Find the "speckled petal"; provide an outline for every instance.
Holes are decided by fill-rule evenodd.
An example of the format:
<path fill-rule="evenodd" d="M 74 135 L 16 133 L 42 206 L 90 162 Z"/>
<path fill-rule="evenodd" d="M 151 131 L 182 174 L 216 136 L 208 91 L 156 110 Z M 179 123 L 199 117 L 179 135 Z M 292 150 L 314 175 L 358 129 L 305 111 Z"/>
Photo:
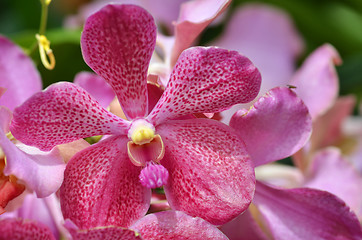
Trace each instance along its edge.
<path fill-rule="evenodd" d="M 14 145 L 6 136 L 7 131 L 10 119 L 11 119 L 11 113 L 4 107 L 0 107 L 0 118 L 1 122 L 0 137 L 0 145 L 6 156 L 6 165 L 4 171 L 4 175 L 14 175 L 19 179 L 23 181 L 27 187 L 36 192 L 38 197 L 45 197 L 58 190 L 62 182 L 65 165 L 57 148 L 47 153 L 38 150 L 38 149 L 21 144 Z"/>
<path fill-rule="evenodd" d="M 259 72 L 249 59 L 234 51 L 230 51 L 213 47 L 208 48 L 198 47 L 194 47 L 184 51 L 179 58 L 173 71 L 169 82 L 161 98 L 147 119 L 156 125 L 167 119 L 170 119 L 194 113 L 215 112 L 225 109 L 237 103 L 245 103 L 254 99 L 258 93 L 261 81 L 261 77 Z"/>
<path fill-rule="evenodd" d="M 336 195 L 346 202 L 351 209 L 362 219 L 362 181 L 362 177 L 347 160 L 343 158 L 339 149 L 337 148 L 332 147 L 319 151 L 313 158 L 309 173 L 303 186 L 324 190 Z"/>
<path fill-rule="evenodd" d="M 302 101 L 293 91 L 288 88 L 280 88 L 278 87 L 271 90 L 256 102 L 249 111 L 244 110 L 240 110 L 231 118 L 230 125 L 245 143 L 248 151 L 251 156 L 255 166 L 257 166 L 287 157 L 293 154 L 305 145 L 310 136 L 312 128 L 312 121 L 307 108 Z"/>
<path fill-rule="evenodd" d="M 85 72 L 81 72 L 76 75 L 73 82 L 87 91 L 93 97 L 104 107 L 108 107 L 110 103 L 111 103 L 115 96 L 115 94 L 113 90 L 107 83 L 103 78 L 93 73 L 83 71 Z"/>
<path fill-rule="evenodd" d="M 266 222 L 274 239 L 283 240 L 290 240 L 321 239 L 325 240 L 334 239 L 362 239 L 362 233 L 360 224 L 355 214 L 346 206 L 344 202 L 335 196 L 327 192 L 307 188 L 287 189 L 281 189 L 273 188 L 257 181 L 255 196 L 253 202 L 258 208 Z"/>
<path fill-rule="evenodd" d="M 67 219 L 64 224 L 65 226 L 71 234 L 74 240 L 142 240 L 143 238 L 136 232 L 132 230 L 125 228 L 113 226 L 104 226 L 96 228 L 88 229 L 80 229 L 75 226 L 73 222 L 68 219 Z"/>
<path fill-rule="evenodd" d="M 219 230 L 214 226 L 202 219 L 197 217 L 192 217 L 182 212 L 178 211 L 165 211 L 151 214 L 150 214 L 137 221 L 131 228 L 139 232 L 144 239 L 157 240 L 169 239 L 180 240 L 188 239 L 193 240 L 201 239 L 206 240 L 227 240 L 228 238 Z"/>
<path fill-rule="evenodd" d="M 294 76 L 290 84 L 296 86 L 295 90 L 299 97 L 301 97 L 307 106 L 313 119 L 328 110 L 334 102 L 338 95 L 339 85 L 338 76 L 334 65 L 341 65 L 341 60 L 339 55 L 335 48 L 329 44 L 325 44 L 313 52 L 305 61 L 301 67 Z"/>
<path fill-rule="evenodd" d="M 148 112 L 147 83 L 147 69 L 155 46 L 156 38 L 156 27 L 152 16 L 142 8 L 134 5 L 108 5 L 88 18 L 83 31 L 81 42 L 83 56 L 86 62 L 93 70 L 107 81 L 113 88 L 128 119 L 146 116 Z"/>
<path fill-rule="evenodd" d="M 180 120 L 170 121 L 166 124 L 156 127 L 156 131 L 161 135 L 165 145 L 165 156 L 160 162 L 169 172 L 169 177 L 168 184 L 164 186 L 166 195 L 171 207 L 176 210 L 184 211 L 190 215 L 200 217 L 215 225 L 220 225 L 229 221 L 247 209 L 253 197 L 255 182 L 255 178 L 254 171 L 251 160 L 245 149 L 244 143 L 233 132 L 231 128 L 219 122 L 208 119 L 192 119 L 190 120 Z"/>
<path fill-rule="evenodd" d="M 226 10 L 228 6 L 231 2 L 231 0 L 198 0 L 196 1 L 189 1 L 182 4 L 180 13 L 179 18 L 175 26 L 175 41 L 172 52 L 171 61 L 171 65 L 173 67 L 182 51 L 191 46 L 191 45 L 202 31 L 216 18 Z"/>
<path fill-rule="evenodd" d="M 129 123 L 112 114 L 105 109 L 82 88 L 71 83 L 63 82 L 52 85 L 42 92 L 36 94 L 14 111 L 14 118 L 10 127 L 12 134 L 20 141 L 28 145 L 35 146 L 45 151 L 50 150 L 56 145 L 73 141 L 82 138 L 99 135 L 108 134 L 127 134 Z"/>
<path fill-rule="evenodd" d="M 30 57 L 24 54 L 20 48 L 4 37 L 0 35 L 0 64 L 1 68 L 0 73 L 0 86 L 7 89 L 4 95 L 0 99 L 0 104 L 7 107 L 12 110 L 19 105 L 36 92 L 41 91 L 42 87 L 42 83 L 40 75 Z"/>
<path fill-rule="evenodd" d="M 9 239 L 14 240 L 40 240 L 38 239 L 47 240 L 55 240 L 55 239 L 51 232 L 49 228 L 42 224 L 38 222 L 27 220 L 19 219 L 21 218 L 15 219 L 10 218 L 6 219 L 0 220 L 1 229 L 0 234 L 0 238 L 5 240 Z"/>
<path fill-rule="evenodd" d="M 68 163 L 65 173 L 65 178 L 62 186 L 60 192 L 62 211 L 65 218 L 69 218 L 81 229 L 88 229 L 97 227 L 113 225 L 116 226 L 127 227 L 132 224 L 146 213 L 149 207 L 151 194 L 149 189 L 143 187 L 140 183 L 138 177 L 142 168 L 133 165 L 129 159 L 127 153 L 127 137 L 110 137 L 76 154 Z"/>

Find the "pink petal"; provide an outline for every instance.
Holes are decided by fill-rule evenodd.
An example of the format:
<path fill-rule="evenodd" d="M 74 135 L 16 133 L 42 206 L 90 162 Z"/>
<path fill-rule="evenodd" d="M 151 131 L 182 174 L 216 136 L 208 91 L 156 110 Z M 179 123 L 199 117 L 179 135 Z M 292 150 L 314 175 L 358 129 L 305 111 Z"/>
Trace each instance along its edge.
<path fill-rule="evenodd" d="M 295 70 L 295 65 L 296 59 L 301 53 L 303 49 L 303 42 L 300 35 L 293 23 L 291 18 L 285 12 L 280 9 L 261 4 L 247 4 L 236 9 L 228 23 L 225 31 L 218 40 L 210 44 L 214 46 L 219 46 L 228 49 L 237 51 L 251 59 L 258 68 L 262 76 L 261 90 L 258 97 L 263 95 L 272 88 L 279 86 L 285 86 L 290 80 Z"/>
<path fill-rule="evenodd" d="M 190 47 L 193 42 L 204 29 L 216 18 L 227 9 L 228 6 L 231 2 L 231 0 L 198 0 L 196 1 L 191 1 L 183 3 L 181 9 L 180 13 L 179 18 L 175 26 L 175 41 L 172 52 L 171 59 L 171 66 L 174 66 L 181 52 Z"/>
<path fill-rule="evenodd" d="M 147 69 L 155 46 L 156 38 L 156 27 L 152 16 L 142 8 L 134 5 L 108 5 L 88 18 L 83 31 L 81 41 L 82 51 L 85 61 L 93 70 L 107 81 L 112 87 L 115 92 L 128 119 L 132 119 L 138 117 L 144 117 L 148 113 L 147 84 Z"/>
<path fill-rule="evenodd" d="M 73 82 L 87 91 L 93 97 L 104 107 L 108 107 L 111 102 L 114 98 L 115 94 L 112 89 L 103 78 L 93 73 L 87 72 L 83 71 L 85 72 L 81 72 L 76 75 Z"/>
<path fill-rule="evenodd" d="M 8 219 L 0 220 L 1 229 L 0 234 L 0 239 L 23 240 L 23 239 L 30 240 L 40 240 L 38 239 L 47 240 L 55 240 L 55 239 L 51 232 L 49 228 L 42 224 L 38 222 L 28 220 L 18 219 L 12 219 Z"/>
<path fill-rule="evenodd" d="M 308 107 L 309 110 L 313 119 L 327 111 L 334 102 L 338 95 L 339 88 L 338 77 L 335 67 L 335 65 L 341 65 L 341 60 L 339 55 L 335 48 L 327 43 L 313 52 L 305 61 L 300 69 L 295 74 L 290 84 L 296 87 L 295 91 L 303 100 Z"/>
<path fill-rule="evenodd" d="M 96 228 L 88 229 L 78 229 L 71 220 L 67 219 L 65 222 L 65 226 L 67 227 L 73 238 L 73 239 L 78 240 L 101 240 L 99 239 L 106 240 L 141 240 L 144 239 L 140 237 L 137 232 L 136 232 L 132 230 L 120 227 L 112 226 L 105 226 Z"/>
<path fill-rule="evenodd" d="M 348 116 L 352 114 L 356 101 L 355 96 L 351 95 L 338 98 L 332 107 L 324 114 L 315 119 L 313 126 L 313 133 L 311 137 L 311 151 L 335 144 L 342 138 L 342 123 L 346 120 Z"/>
<path fill-rule="evenodd" d="M 127 134 L 129 123 L 110 113 L 105 109 L 83 89 L 71 83 L 63 82 L 51 85 L 44 91 L 36 94 L 14 111 L 14 118 L 10 127 L 13 134 L 17 139 L 26 144 L 35 146 L 43 150 L 50 150 L 56 145 L 73 141 L 82 138 L 99 135 L 110 134 Z"/>
<path fill-rule="evenodd" d="M 0 122 L 1 126 L 0 133 L 0 145 L 6 156 L 6 165 L 4 171 L 4 175 L 14 175 L 25 183 L 27 187 L 36 192 L 38 197 L 45 197 L 56 191 L 60 186 L 62 182 L 65 165 L 57 148 L 52 151 L 47 153 L 39 151 L 38 149 L 21 144 L 14 145 L 5 135 L 11 118 L 11 113 L 5 107 L 0 107 Z"/>
<path fill-rule="evenodd" d="M 186 239 L 221 240 L 228 239 L 223 233 L 214 226 L 202 219 L 197 217 L 192 217 L 182 212 L 178 211 L 165 211 L 147 215 L 139 220 L 133 225 L 130 228 L 134 229 L 139 232 L 144 239 L 160 240 L 167 239 Z"/>
<path fill-rule="evenodd" d="M 220 229 L 230 240 L 243 240 L 241 239 L 250 240 L 269 240 L 269 239 L 260 227 L 253 217 L 250 210 L 251 206 L 255 207 L 254 205 L 250 205 L 249 209 L 247 210 L 242 214 L 233 220 L 221 226 Z"/>
<path fill-rule="evenodd" d="M 243 142 L 234 134 L 232 129 L 222 123 L 208 119 L 193 119 L 185 120 L 171 121 L 156 127 L 157 132 L 161 135 L 165 145 L 165 155 L 160 163 L 169 171 L 169 177 L 168 184 L 164 186 L 167 199 L 171 207 L 176 210 L 180 210 L 185 212 L 192 216 L 198 216 L 215 225 L 223 224 L 229 221 L 246 210 L 252 199 L 254 190 L 255 178 L 251 160 L 246 152 Z"/>
<path fill-rule="evenodd" d="M 346 202 L 351 209 L 355 212 L 358 213 L 362 212 L 362 177 L 347 160 L 343 158 L 338 148 L 329 148 L 319 152 L 314 156 L 308 177 L 305 182 L 304 186 L 324 190 L 329 192 L 339 197 Z"/>
<path fill-rule="evenodd" d="M 81 229 L 87 229 L 104 226 L 112 225 L 116 226 L 127 227 L 144 215 L 149 207 L 151 194 L 149 189 L 143 187 L 140 183 L 138 178 L 141 168 L 134 166 L 128 158 L 126 146 L 128 141 L 127 137 L 110 137 L 78 153 L 71 159 L 66 168 L 64 181 L 60 191 L 62 211 L 65 218 L 69 218 Z"/>
<path fill-rule="evenodd" d="M 361 227 L 354 213 L 346 206 L 344 202 L 330 193 L 313 189 L 304 188 L 294 189 L 278 189 L 265 185 L 257 181 L 256 192 L 253 202 L 258 208 L 267 223 L 272 235 L 275 239 L 282 240 L 329 239 L 360 239 L 362 235 Z"/>
<path fill-rule="evenodd" d="M 184 51 L 181 55 L 173 71 L 169 82 L 161 98 L 147 119 L 156 125 L 166 120 L 194 113 L 215 112 L 225 109 L 237 103 L 243 103 L 248 102 L 255 98 L 259 90 L 261 79 L 260 74 L 250 60 L 234 51 L 210 47 L 211 48 L 195 47 Z"/>
<path fill-rule="evenodd" d="M 249 111 L 243 110 L 238 111 L 233 117 L 230 122 L 230 126 L 234 128 L 236 132 L 245 143 L 248 151 L 251 156 L 255 166 L 257 166 L 287 157 L 293 154 L 304 146 L 310 136 L 312 127 L 311 122 L 311 118 L 306 107 L 293 91 L 288 88 L 282 88 L 278 87 L 271 90 L 257 101 Z"/>
<path fill-rule="evenodd" d="M 11 110 L 22 103 L 28 98 L 36 92 L 41 91 L 42 87 L 42 82 L 39 74 L 30 57 L 24 54 L 22 50 L 17 46 L 13 43 L 4 37 L 0 35 L 0 64 L 1 68 L 0 73 L 0 86 L 6 88 L 7 90 L 4 95 L 0 99 L 0 105 L 6 106 Z"/>

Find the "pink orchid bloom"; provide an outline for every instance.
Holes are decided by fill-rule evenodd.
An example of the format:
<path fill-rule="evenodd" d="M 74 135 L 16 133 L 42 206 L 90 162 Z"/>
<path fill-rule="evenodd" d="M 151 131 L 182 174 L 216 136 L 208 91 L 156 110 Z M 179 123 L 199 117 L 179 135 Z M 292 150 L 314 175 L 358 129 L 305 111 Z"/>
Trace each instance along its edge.
<path fill-rule="evenodd" d="M 115 226 L 109 226 L 100 228 L 84 229 L 79 229 L 71 220 L 66 220 L 65 225 L 68 228 L 74 239 L 82 240 L 83 239 L 89 240 L 106 239 L 133 240 L 150 240 L 173 239 L 199 239 L 201 238 L 207 240 L 224 240 L 228 239 L 221 231 L 211 224 L 200 218 L 196 217 L 192 217 L 180 211 L 165 211 L 152 214 L 149 214 L 142 218 L 132 225 L 129 229 Z"/>
<path fill-rule="evenodd" d="M 41 80 L 39 74 L 30 58 L 24 54 L 20 48 L 4 37 L 0 36 L 0 64 L 3 68 L 0 72 L 0 87 L 4 90 L 0 100 L 0 135 L 0 146 L 2 151 L 0 165 L 6 165 L 1 168 L 0 177 L 0 213 L 3 213 L 5 207 L 9 201 L 21 194 L 25 189 L 24 184 L 30 191 L 34 191 L 38 197 L 45 197 L 56 191 L 60 186 L 62 182 L 65 165 L 58 149 L 55 149 L 48 153 L 43 152 L 38 149 L 23 144 L 14 139 L 8 134 L 9 130 L 9 125 L 12 118 L 12 114 L 10 110 L 19 105 L 29 97 L 35 93 L 41 90 Z"/>
<path fill-rule="evenodd" d="M 68 164 L 65 173 L 65 179 L 61 188 L 61 201 L 64 217 L 70 219 L 81 229 L 90 229 L 95 227 L 112 225 L 124 227 L 128 227 L 145 214 L 149 206 L 150 196 L 150 188 L 164 185 L 167 198 L 173 209 L 183 211 L 192 216 L 198 216 L 214 224 L 222 224 L 234 218 L 247 208 L 253 196 L 255 180 L 252 165 L 243 143 L 229 126 L 212 120 L 191 118 L 190 114 L 219 111 L 237 103 L 251 101 L 258 93 L 261 81 L 259 72 L 249 60 L 235 52 L 217 48 L 191 48 L 181 54 L 171 75 L 169 83 L 159 101 L 148 115 L 147 78 L 147 68 L 156 42 L 156 27 L 152 16 L 140 7 L 132 5 L 108 5 L 88 19 L 82 35 L 81 43 L 84 59 L 90 67 L 110 84 L 115 92 L 128 120 L 122 119 L 110 113 L 81 88 L 71 83 L 58 83 L 35 95 L 15 110 L 11 128 L 13 134 L 23 142 L 47 151 L 59 144 L 94 135 L 112 135 L 98 143 L 76 154 Z"/>
<path fill-rule="evenodd" d="M 232 239 L 269 239 L 268 236 L 272 236 L 276 239 L 330 239 L 337 235 L 342 239 L 358 239 L 362 233 L 357 217 L 339 198 L 329 193 L 314 189 L 298 188 L 290 190 L 270 187 L 257 180 L 255 196 L 252 205 L 247 212 L 222 227 L 223 231 Z M 256 167 L 280 159 L 293 155 L 307 142 L 311 133 L 312 120 L 307 107 L 301 99 L 289 88 L 274 88 L 256 101 L 250 110 L 240 110 L 232 117 L 230 124 L 242 138 L 251 157 Z M 330 191 L 338 196 L 349 195 L 349 198 L 343 198 L 352 208 L 356 213 L 360 206 L 360 189 L 361 179 L 341 158 L 337 151 L 331 149 L 316 156 L 315 164 L 316 168 L 310 172 L 310 176 L 303 181 L 303 176 L 295 174 L 295 170 L 285 170 L 293 167 L 282 167 L 272 169 L 268 166 L 264 167 L 263 174 L 257 175 L 257 179 L 265 180 L 272 175 L 271 171 L 274 170 L 275 182 L 284 184 L 288 181 L 280 181 L 281 175 L 292 179 L 287 187 L 312 187 Z M 329 59 L 331 48 L 327 45 L 317 50 L 316 55 L 312 59 L 319 62 L 319 69 L 314 68 L 310 69 L 304 68 L 306 72 L 323 73 L 327 75 L 319 74 L 314 79 L 318 82 L 328 81 L 327 76 L 332 76 L 331 82 L 335 81 L 335 75 L 328 73 L 334 73 L 331 61 L 320 61 L 321 53 L 328 53 L 321 59 Z M 335 207 L 329 209 L 322 204 L 315 204 L 315 202 L 326 202 Z M 338 228 L 331 228 L 331 226 L 338 222 Z M 331 184 L 333 179 L 340 185 Z M 298 206 L 298 211 L 291 206 Z M 313 66 L 312 61 L 306 61 Z M 346 217 L 340 219 L 340 214 Z M 346 181 L 350 183 L 346 187 Z M 339 121 L 334 118 L 333 122 Z M 304 74 L 305 77 L 311 74 Z M 309 216 L 309 220 L 304 217 Z"/>

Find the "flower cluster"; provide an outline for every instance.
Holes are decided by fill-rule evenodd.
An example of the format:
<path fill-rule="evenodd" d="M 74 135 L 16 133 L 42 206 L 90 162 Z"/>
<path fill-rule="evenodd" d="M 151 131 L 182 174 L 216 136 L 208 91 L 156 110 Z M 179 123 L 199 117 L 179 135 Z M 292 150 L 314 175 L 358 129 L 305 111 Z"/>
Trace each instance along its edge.
<path fill-rule="evenodd" d="M 41 92 L 41 79 L 32 62 L 17 46 L 4 37 L 0 37 L 0 63 L 7 67 L 0 68 L 0 90 L 3 95 L 0 100 L 0 145 L 2 149 L 0 163 L 0 213 L 6 212 L 0 218 L 1 227 L 0 239 L 173 239 L 360 239 L 362 235 L 360 222 L 362 205 L 360 185 L 362 178 L 349 164 L 338 148 L 330 147 L 331 141 L 342 138 L 340 127 L 348 112 L 336 120 L 326 121 L 328 113 L 335 118 L 347 106 L 337 100 L 338 80 L 334 65 L 341 62 L 336 50 L 328 43 L 316 50 L 293 75 L 293 59 L 301 50 L 302 42 L 289 25 L 287 17 L 271 9 L 256 5 L 243 8 L 240 19 L 261 15 L 268 23 L 279 22 L 277 34 L 293 36 L 288 39 L 294 42 L 286 54 L 278 56 L 287 70 L 281 81 L 274 81 L 264 64 L 254 65 L 262 56 L 242 55 L 243 51 L 231 45 L 228 33 L 248 32 L 248 28 L 237 29 L 245 25 L 235 25 L 210 47 L 190 47 L 204 28 L 226 10 L 231 1 L 205 1 L 199 0 L 183 3 L 179 19 L 174 25 L 174 36 L 167 37 L 157 33 L 157 22 L 147 10 L 154 13 L 155 9 L 144 1 L 137 2 L 142 6 L 130 4 L 104 4 L 86 18 L 80 42 L 83 59 L 95 73 L 79 73 L 73 82 L 56 82 Z M 292 156 L 296 167 L 279 166 L 271 162 Z M 334 184 L 330 174 L 342 181 L 348 181 L 349 186 Z M 354 103 L 352 99 L 347 105 L 352 107 Z M 316 85 L 326 86 L 319 90 Z"/>

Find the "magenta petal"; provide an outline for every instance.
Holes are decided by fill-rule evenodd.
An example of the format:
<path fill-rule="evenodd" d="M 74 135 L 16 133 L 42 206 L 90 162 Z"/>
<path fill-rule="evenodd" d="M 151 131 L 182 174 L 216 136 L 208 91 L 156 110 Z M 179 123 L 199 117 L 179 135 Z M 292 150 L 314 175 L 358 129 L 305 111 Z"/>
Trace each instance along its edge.
<path fill-rule="evenodd" d="M 50 150 L 56 145 L 73 141 L 82 138 L 99 135 L 110 134 L 127 134 L 129 123 L 126 121 L 112 114 L 105 109 L 83 89 L 71 83 L 64 82 L 51 85 L 45 90 L 32 96 L 29 100 L 19 107 L 14 110 L 14 118 L 10 127 L 11 131 L 16 138 L 25 144 L 35 146 L 43 150 Z"/>
<path fill-rule="evenodd" d="M 252 199 L 254 190 L 255 178 L 251 160 L 246 152 L 244 144 L 233 132 L 231 128 L 219 122 L 208 119 L 193 119 L 189 120 L 170 121 L 155 128 L 161 136 L 165 145 L 165 154 L 160 163 L 168 170 L 169 174 L 168 184 L 164 187 L 168 202 L 173 209 L 183 211 L 192 216 L 197 216 L 202 218 L 215 225 L 220 225 L 229 221 L 246 210 Z"/>
<path fill-rule="evenodd" d="M 20 48 L 4 37 L 0 35 L 0 64 L 1 68 L 0 73 L 0 86 L 7 89 L 4 95 L 0 99 L 0 105 L 8 107 L 12 112 L 14 108 L 24 102 L 28 98 L 35 93 L 42 90 L 42 84 L 40 76 L 37 70 L 30 57 L 24 54 Z"/>
<path fill-rule="evenodd" d="M 96 228 L 88 229 L 79 229 L 71 220 L 67 219 L 64 224 L 65 226 L 71 234 L 74 240 L 140 240 L 144 239 L 140 237 L 137 232 L 134 231 L 129 229 L 120 227 L 112 226 L 104 226 Z"/>
<path fill-rule="evenodd" d="M 341 65 L 341 60 L 339 55 L 332 45 L 325 44 L 313 52 L 305 61 L 300 69 L 295 74 L 290 84 L 296 86 L 295 90 L 299 97 L 301 97 L 307 106 L 313 119 L 328 110 L 334 102 L 338 95 L 339 88 L 338 77 L 335 67 L 335 65 Z"/>
<path fill-rule="evenodd" d="M 152 16 L 142 8 L 134 5 L 108 5 L 88 18 L 84 28 L 81 40 L 82 52 L 85 60 L 90 67 L 110 84 L 115 92 L 128 119 L 146 116 L 148 112 L 147 85 L 147 69 L 155 46 L 156 38 L 156 27 Z"/>
<path fill-rule="evenodd" d="M 271 90 L 257 101 L 249 111 L 243 110 L 238 111 L 231 119 L 230 124 L 245 143 L 248 151 L 251 156 L 255 166 L 258 166 L 263 164 L 290 156 L 303 147 L 310 136 L 312 127 L 311 118 L 306 107 L 302 101 L 293 91 L 288 88 L 282 88 L 278 87 Z"/>
<path fill-rule="evenodd" d="M 225 31 L 217 41 L 210 44 L 228 49 L 237 51 L 251 59 L 258 68 L 262 76 L 262 81 L 259 96 L 261 96 L 271 89 L 278 86 L 285 86 L 290 80 L 295 70 L 295 63 L 296 59 L 303 50 L 303 42 L 293 23 L 291 18 L 286 13 L 279 9 L 263 4 L 245 4 L 234 11 Z"/>
<path fill-rule="evenodd" d="M 192 217 L 182 212 L 178 211 L 165 211 L 151 214 L 144 217 L 139 220 L 133 225 L 129 228 L 137 230 L 144 239 L 156 240 L 171 239 L 183 240 L 184 239 L 223 240 L 228 239 L 223 233 L 214 226 L 202 219 L 197 217 Z"/>
<path fill-rule="evenodd" d="M 23 144 L 14 145 L 6 136 L 8 127 L 11 117 L 11 113 L 5 107 L 0 107 L 0 122 L 1 126 L 0 133 L 0 145 L 6 157 L 6 165 L 4 171 L 4 175 L 14 175 L 19 179 L 24 182 L 27 187 L 36 192 L 38 197 L 45 197 L 58 190 L 62 182 L 65 165 L 59 152 L 58 149 L 54 149 L 53 151 L 46 153 L 32 147 L 27 146 Z"/>
<path fill-rule="evenodd" d="M 40 240 L 38 239 L 47 240 L 55 240 L 55 239 L 51 232 L 49 228 L 42 224 L 38 222 L 28 220 L 18 219 L 4 219 L 0 221 L 1 230 L 0 233 L 0 239 L 22 240 L 26 239 L 27 240 Z"/>
<path fill-rule="evenodd" d="M 65 218 L 69 218 L 81 229 L 87 229 L 104 226 L 112 225 L 116 226 L 127 227 L 144 215 L 149 207 L 151 194 L 150 190 L 142 186 L 138 178 L 141 168 L 132 164 L 128 157 L 127 151 L 127 147 L 128 138 L 123 137 L 110 137 L 78 153 L 71 159 L 66 168 L 64 181 L 60 191 L 62 211 Z"/>
<path fill-rule="evenodd" d="M 255 196 L 253 202 L 256 205 L 266 221 L 274 239 L 286 240 L 325 239 L 362 239 L 362 233 L 360 224 L 356 216 L 345 204 L 345 203 L 335 196 L 327 192 L 307 188 L 291 189 L 286 190 L 273 188 L 257 181 Z"/>
<path fill-rule="evenodd" d="M 216 18 L 227 9 L 228 6 L 231 2 L 231 0 L 201 0 L 197 1 L 191 1 L 183 3 L 181 9 L 179 18 L 175 26 L 175 42 L 172 50 L 171 61 L 171 66 L 174 66 L 181 52 L 191 46 L 191 45 L 202 31 Z"/>
<path fill-rule="evenodd" d="M 337 148 L 329 148 L 319 152 L 314 156 L 308 177 L 304 186 L 324 190 L 336 195 L 346 202 L 351 209 L 358 213 L 362 212 L 362 177 L 347 160 L 343 158 L 340 152 Z"/>
<path fill-rule="evenodd" d="M 247 210 L 242 214 L 233 220 L 221 226 L 220 229 L 230 240 L 269 240 L 269 239 L 254 219 L 251 213 L 250 208 Z"/>
<path fill-rule="evenodd" d="M 186 50 L 182 53 L 174 68 L 169 82 L 161 98 L 149 116 L 148 119 L 156 125 L 165 120 L 194 113 L 215 112 L 225 109 L 237 103 L 245 103 L 254 99 L 258 93 L 260 87 L 261 77 L 259 72 L 250 60 L 236 52 L 213 47 L 207 48 L 199 47 L 195 47 Z"/>
<path fill-rule="evenodd" d="M 83 71 L 85 72 L 81 72 L 76 75 L 73 82 L 77 85 L 78 85 L 87 91 L 93 97 L 104 107 L 108 107 L 110 103 L 111 103 L 115 96 L 115 94 L 112 89 L 103 78 L 93 73 Z"/>

